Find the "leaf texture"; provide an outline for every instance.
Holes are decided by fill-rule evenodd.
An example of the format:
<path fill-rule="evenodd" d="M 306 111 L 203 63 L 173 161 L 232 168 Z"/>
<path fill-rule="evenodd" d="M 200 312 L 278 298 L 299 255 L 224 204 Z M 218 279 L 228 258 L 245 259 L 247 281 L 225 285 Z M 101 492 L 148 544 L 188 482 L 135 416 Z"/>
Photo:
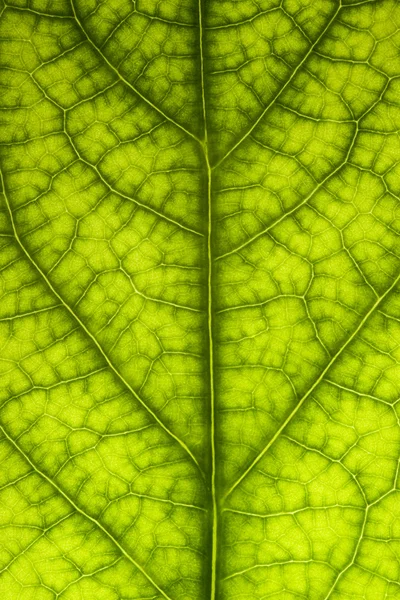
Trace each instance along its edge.
<path fill-rule="evenodd" d="M 400 600 L 400 198 L 400 3 L 393 0 L 4 0 L 0 2 L 1 117 L 0 284 L 0 598 L 7 600 Z"/>

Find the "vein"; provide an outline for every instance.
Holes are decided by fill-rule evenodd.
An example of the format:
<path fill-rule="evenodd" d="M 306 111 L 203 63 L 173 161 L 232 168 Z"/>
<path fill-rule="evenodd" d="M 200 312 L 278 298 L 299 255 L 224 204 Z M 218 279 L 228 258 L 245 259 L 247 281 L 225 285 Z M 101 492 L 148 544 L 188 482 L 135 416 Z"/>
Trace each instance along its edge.
<path fill-rule="evenodd" d="M 265 569 L 273 567 L 277 567 L 281 566 L 297 564 L 319 564 L 326 565 L 333 569 L 326 561 L 318 560 L 311 558 L 307 560 L 299 560 L 291 559 L 284 561 L 280 561 L 268 563 L 264 563 L 256 564 L 240 571 L 237 571 L 225 577 L 223 581 L 226 581 L 248 573 L 254 570 L 261 569 Z"/>
<path fill-rule="evenodd" d="M 91 45 L 100 55 L 109 67 L 125 85 L 126 85 L 148 105 L 164 118 L 184 132 L 187 135 L 199 143 L 202 143 L 196 136 L 168 115 L 161 109 L 154 104 L 123 76 L 117 68 L 109 61 L 105 55 L 95 44 L 90 37 L 79 18 L 75 9 L 75 0 L 71 0 L 71 5 L 75 21 L 86 38 Z"/>
<path fill-rule="evenodd" d="M 284 517 L 289 517 L 306 512 L 313 511 L 326 511 L 333 510 L 337 508 L 341 509 L 345 509 L 364 510 L 364 508 L 359 506 L 354 505 L 336 504 L 331 505 L 323 506 L 307 506 L 296 510 L 290 511 L 263 514 L 250 512 L 236 509 L 228 508 L 230 507 L 224 508 L 224 512 L 227 512 L 244 516 L 249 517 L 253 517 L 259 519 L 264 519 Z"/>
<path fill-rule="evenodd" d="M 204 126 L 204 141 L 203 148 L 207 177 L 207 203 L 208 221 L 207 244 L 207 317 L 209 360 L 210 411 L 210 454 L 211 472 L 210 476 L 211 508 L 210 518 L 211 522 L 211 556 L 210 560 L 211 580 L 210 600 L 215 600 L 217 596 L 217 571 L 218 549 L 218 504 L 216 480 L 216 417 L 215 394 L 214 364 L 213 329 L 213 266 L 212 245 L 213 239 L 212 216 L 212 172 L 209 159 L 207 118 L 207 110 L 205 92 L 205 76 L 203 42 L 204 35 L 203 18 L 203 9 L 202 0 L 198 0 L 199 26 L 199 41 L 202 107 Z"/>
<path fill-rule="evenodd" d="M 9 316 L 1 317 L 0 322 L 13 321 L 19 319 L 27 318 L 44 312 L 48 312 L 61 306 L 61 304 L 56 304 L 48 306 L 47 306 L 43 308 L 35 310 Z"/>
<path fill-rule="evenodd" d="M 136 497 L 140 499 L 144 498 L 154 502 L 158 502 L 175 506 L 192 509 L 203 512 L 207 512 L 203 507 L 192 504 L 173 501 L 173 500 L 162 498 L 154 496 L 148 494 L 138 493 L 130 491 L 126 496 L 132 496 Z"/>
<path fill-rule="evenodd" d="M 0 424 L 0 430 L 9 442 L 29 464 L 35 472 L 49 483 L 77 512 L 97 526 L 113 543 L 119 550 L 144 576 L 157 590 L 166 600 L 172 600 L 158 585 L 146 571 L 130 554 L 106 528 L 98 520 L 87 513 L 66 493 L 50 478 L 36 466 L 36 465 L 23 450 L 13 439 Z"/>
<path fill-rule="evenodd" d="M 360 392 L 351 388 L 345 386 L 326 378 L 325 377 L 325 382 L 341 390 L 363 398 L 368 398 L 376 402 L 382 403 L 393 408 L 393 404 L 378 397 L 367 393 Z"/>
<path fill-rule="evenodd" d="M 254 123 L 236 143 L 212 168 L 214 169 L 221 165 L 236 148 L 240 146 L 243 142 L 254 130 L 261 121 L 267 112 L 290 84 L 294 78 L 325 34 L 331 25 L 335 20 L 341 8 L 341 3 L 339 3 L 338 7 L 331 18 L 317 38 L 311 46 L 305 55 L 292 72 L 285 83 L 271 100 Z"/>
<path fill-rule="evenodd" d="M 268 14 L 268 15 L 281 10 L 280 6 L 275 7 L 261 11 L 241 21 L 232 22 L 214 26 L 204 27 L 209 31 L 213 31 L 217 30 L 234 28 L 239 27 L 246 24 L 251 23 L 261 17 Z"/>
<path fill-rule="evenodd" d="M 32 258 L 21 240 L 16 227 L 14 218 L 6 192 L 3 174 L 0 168 L 0 181 L 3 187 L 6 206 L 8 211 L 14 236 L 23 253 L 27 258 L 31 265 L 44 281 L 48 287 L 95 345 L 109 367 L 117 377 L 133 396 L 167 434 L 177 442 L 185 451 L 190 457 L 195 464 L 201 474 L 203 475 L 202 470 L 196 458 L 187 445 L 170 430 L 142 399 L 135 391 L 129 383 L 112 363 L 110 359 L 101 345 L 79 317 L 65 301 L 61 295 L 56 290 L 44 272 Z"/>
<path fill-rule="evenodd" d="M 355 338 L 371 316 L 379 307 L 400 281 L 400 273 L 387 290 L 376 301 L 365 315 L 356 328 L 339 350 L 335 353 L 322 372 L 309 389 L 303 396 L 289 415 L 273 436 L 259 453 L 249 466 L 235 482 L 224 496 L 225 501 L 254 468 L 277 440 L 282 432 L 291 421 L 304 403 L 324 379 L 326 374 L 349 345 Z"/>

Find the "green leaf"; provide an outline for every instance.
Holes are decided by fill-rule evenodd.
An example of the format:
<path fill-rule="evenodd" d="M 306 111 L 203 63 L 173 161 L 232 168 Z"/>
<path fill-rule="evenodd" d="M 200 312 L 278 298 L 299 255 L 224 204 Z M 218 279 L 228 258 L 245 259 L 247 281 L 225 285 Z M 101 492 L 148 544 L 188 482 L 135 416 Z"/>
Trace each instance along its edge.
<path fill-rule="evenodd" d="M 9 0 L 0 2 L 1 111 L 0 322 L 0 598 L 8 600 L 400 600 L 400 50 L 400 3 L 396 0 L 34 0 Z"/>

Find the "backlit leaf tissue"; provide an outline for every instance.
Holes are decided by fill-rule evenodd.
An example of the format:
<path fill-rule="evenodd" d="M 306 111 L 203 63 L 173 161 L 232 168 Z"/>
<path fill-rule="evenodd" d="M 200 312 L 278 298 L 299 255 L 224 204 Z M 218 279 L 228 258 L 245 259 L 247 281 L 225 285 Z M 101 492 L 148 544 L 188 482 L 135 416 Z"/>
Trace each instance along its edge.
<path fill-rule="evenodd" d="M 397 0 L 0 0 L 0 116 L 0 600 L 400 600 L 400 4 Z"/>

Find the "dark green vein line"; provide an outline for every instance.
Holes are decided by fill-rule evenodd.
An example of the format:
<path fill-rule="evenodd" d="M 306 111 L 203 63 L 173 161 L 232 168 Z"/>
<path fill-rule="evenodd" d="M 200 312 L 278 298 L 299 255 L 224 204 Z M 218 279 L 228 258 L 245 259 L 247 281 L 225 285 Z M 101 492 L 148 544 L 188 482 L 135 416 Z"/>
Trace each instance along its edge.
<path fill-rule="evenodd" d="M 181 446 L 190 457 L 197 467 L 203 478 L 204 476 L 202 470 L 196 458 L 186 444 L 173 433 L 146 404 L 135 391 L 128 382 L 112 363 L 110 359 L 98 341 L 72 309 L 64 300 L 54 287 L 46 275 L 31 257 L 20 238 L 16 227 L 14 218 L 6 192 L 4 179 L 2 170 L 0 168 L 0 181 L 3 189 L 6 206 L 8 211 L 14 236 L 23 253 L 27 258 L 32 266 L 44 281 L 48 287 L 95 345 L 99 351 L 109 367 L 126 388 L 129 390 L 132 395 L 145 409 L 163 430 Z"/>

